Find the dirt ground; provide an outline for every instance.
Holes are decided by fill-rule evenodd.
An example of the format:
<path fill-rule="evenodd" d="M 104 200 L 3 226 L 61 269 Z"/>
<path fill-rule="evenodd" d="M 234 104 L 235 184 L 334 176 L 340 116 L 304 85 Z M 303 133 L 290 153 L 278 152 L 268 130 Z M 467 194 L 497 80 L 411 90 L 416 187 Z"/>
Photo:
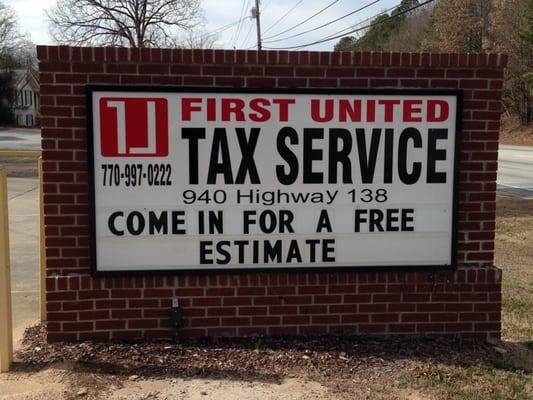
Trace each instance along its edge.
<path fill-rule="evenodd" d="M 533 399 L 533 200 L 498 198 L 496 262 L 504 271 L 503 324 L 503 341 L 485 343 L 427 338 L 326 336 L 306 339 L 296 338 L 186 341 L 139 344 L 108 344 L 84 343 L 77 345 L 46 345 L 43 327 L 37 326 L 28 330 L 10 373 L 0 375 L 0 399 L 144 399 L 269 399 L 286 400 L 309 399 L 521 399 Z"/>
<path fill-rule="evenodd" d="M 95 398 L 119 400 L 140 399 L 189 399 L 193 400 L 214 399 L 226 400 L 241 399 L 245 400 L 262 399 L 285 399 L 289 400 L 304 399 L 328 399 L 327 388 L 316 382 L 291 378 L 284 379 L 283 382 L 271 383 L 248 381 L 223 380 L 194 378 L 192 379 L 172 378 L 124 380 L 85 372 L 70 372 L 68 377 L 66 371 L 76 370 L 76 366 L 71 363 L 61 363 L 33 374 L 22 373 L 14 379 L 3 381 L 0 392 L 10 393 L 0 397 L 8 399 L 56 399 Z M 70 385 L 73 380 L 75 387 Z"/>
<path fill-rule="evenodd" d="M 313 399 L 475 399 L 483 397 L 489 399 L 527 399 L 533 396 L 532 353 L 523 343 L 511 342 L 484 343 L 446 339 L 397 337 L 372 337 L 326 336 L 311 338 L 260 338 L 241 340 L 214 340 L 146 343 L 142 344 L 45 344 L 42 326 L 30 329 L 11 372 L 0 376 L 0 392 L 10 399 L 234 399 L 277 399 L 282 400 Z"/>

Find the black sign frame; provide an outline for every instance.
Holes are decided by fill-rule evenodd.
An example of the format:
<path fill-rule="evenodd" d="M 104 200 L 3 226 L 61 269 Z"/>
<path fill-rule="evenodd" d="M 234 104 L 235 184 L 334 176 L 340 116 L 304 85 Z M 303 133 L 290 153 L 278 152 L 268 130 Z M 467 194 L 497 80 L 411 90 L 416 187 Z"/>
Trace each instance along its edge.
<path fill-rule="evenodd" d="M 208 87 L 145 85 L 94 85 L 88 84 L 86 88 L 86 112 L 88 185 L 89 221 L 89 262 L 92 277 L 107 276 L 139 276 L 154 275 L 227 274 L 287 272 L 297 273 L 338 272 L 356 271 L 365 272 L 390 271 L 452 271 L 457 269 L 459 192 L 459 168 L 462 134 L 463 90 L 457 89 L 437 88 L 433 89 L 391 88 L 287 88 L 257 88 L 249 87 L 243 88 L 221 87 L 212 86 Z M 454 170 L 452 213 L 451 263 L 442 265 L 417 265 L 353 266 L 323 265 L 300 267 L 271 267 L 241 268 L 233 269 L 229 267 L 204 269 L 197 268 L 179 269 L 142 269 L 118 271 L 98 270 L 96 236 L 96 217 L 93 124 L 93 110 L 92 103 L 93 93 L 98 91 L 117 92 L 132 92 L 175 93 L 183 92 L 198 93 L 247 93 L 270 94 L 325 94 L 340 95 L 344 94 L 363 95 L 439 95 L 456 97 L 456 120 L 454 158 L 453 162 Z"/>

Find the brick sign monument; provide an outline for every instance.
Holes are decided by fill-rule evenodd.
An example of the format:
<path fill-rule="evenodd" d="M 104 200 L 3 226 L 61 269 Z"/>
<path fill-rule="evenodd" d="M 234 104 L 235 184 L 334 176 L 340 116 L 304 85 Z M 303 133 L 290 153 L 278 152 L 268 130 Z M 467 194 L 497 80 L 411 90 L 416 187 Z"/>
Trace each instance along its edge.
<path fill-rule="evenodd" d="M 92 48 L 41 46 L 38 51 L 40 73 L 46 245 L 47 328 L 49 341 L 167 338 L 177 336 L 307 335 L 329 333 L 380 334 L 423 334 L 482 339 L 500 336 L 501 271 L 494 266 L 495 202 L 499 123 L 505 56 L 493 54 L 443 54 L 247 51 L 163 49 Z"/>

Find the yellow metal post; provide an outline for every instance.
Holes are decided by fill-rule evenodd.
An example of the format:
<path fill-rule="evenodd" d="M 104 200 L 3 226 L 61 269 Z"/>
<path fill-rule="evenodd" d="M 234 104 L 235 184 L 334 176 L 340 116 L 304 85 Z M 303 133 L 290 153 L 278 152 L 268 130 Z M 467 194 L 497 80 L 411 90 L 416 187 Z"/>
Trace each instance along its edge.
<path fill-rule="evenodd" d="M 40 225 L 39 245 L 40 247 L 39 266 L 40 276 L 40 316 L 41 322 L 46 322 L 46 266 L 45 243 L 44 209 L 44 198 L 43 175 L 42 157 L 39 157 L 38 162 L 39 194 L 39 203 Z"/>
<path fill-rule="evenodd" d="M 11 294 L 10 253 L 9 241 L 8 206 L 7 181 L 7 174 L 5 170 L 0 170 L 0 372 L 7 372 L 13 360 L 13 344 L 12 321 Z"/>
<path fill-rule="evenodd" d="M 0 158 L 39 158 L 41 155 L 43 153 L 39 150 L 0 150 Z"/>

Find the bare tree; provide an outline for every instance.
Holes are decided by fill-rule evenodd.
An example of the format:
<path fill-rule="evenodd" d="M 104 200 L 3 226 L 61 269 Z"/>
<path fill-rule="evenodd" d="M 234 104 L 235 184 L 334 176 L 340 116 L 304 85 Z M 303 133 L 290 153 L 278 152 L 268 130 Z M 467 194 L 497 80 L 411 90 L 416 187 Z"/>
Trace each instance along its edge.
<path fill-rule="evenodd" d="M 9 54 L 17 50 L 23 42 L 27 40 L 25 35 L 20 32 L 18 24 L 18 17 L 16 11 L 9 7 L 1 3 L 0 4 L 0 53 L 5 54 Z"/>
<path fill-rule="evenodd" d="M 492 5 L 492 1 L 488 0 L 441 0 L 437 3 L 433 16 L 433 32 L 424 42 L 422 46 L 424 50 L 450 52 L 483 52 L 487 46 L 489 19 L 489 15 Z"/>
<path fill-rule="evenodd" d="M 20 31 L 18 23 L 18 16 L 15 10 L 10 7 L 0 3 L 0 69 L 9 69 L 17 67 L 33 67 L 35 59 L 33 55 L 35 53 L 33 43 L 29 40 L 28 36 Z"/>
<path fill-rule="evenodd" d="M 188 30 L 194 27 L 201 21 L 202 15 L 200 5 L 200 0 L 58 0 L 55 5 L 46 11 L 52 36 L 58 43 L 82 45 L 94 45 L 98 44 L 117 45 L 136 47 L 171 46 L 175 45 L 175 39 L 178 29 Z"/>
<path fill-rule="evenodd" d="M 504 107 L 510 112 L 516 114 L 524 125 L 533 122 L 533 99 L 532 94 L 524 78 L 524 74 L 533 67 L 533 46 L 519 33 L 528 27 L 528 7 L 530 0 L 493 0 L 493 9 L 490 15 L 491 26 L 489 31 L 491 40 L 489 44 L 491 52 L 499 52 L 508 54 L 509 60 L 505 73 L 504 92 Z"/>
<path fill-rule="evenodd" d="M 410 12 L 406 16 L 404 21 L 391 36 L 388 42 L 384 47 L 384 50 L 398 52 L 415 52 L 420 51 L 422 44 L 428 33 L 434 9 L 434 3 L 430 3 L 430 4 Z"/>

